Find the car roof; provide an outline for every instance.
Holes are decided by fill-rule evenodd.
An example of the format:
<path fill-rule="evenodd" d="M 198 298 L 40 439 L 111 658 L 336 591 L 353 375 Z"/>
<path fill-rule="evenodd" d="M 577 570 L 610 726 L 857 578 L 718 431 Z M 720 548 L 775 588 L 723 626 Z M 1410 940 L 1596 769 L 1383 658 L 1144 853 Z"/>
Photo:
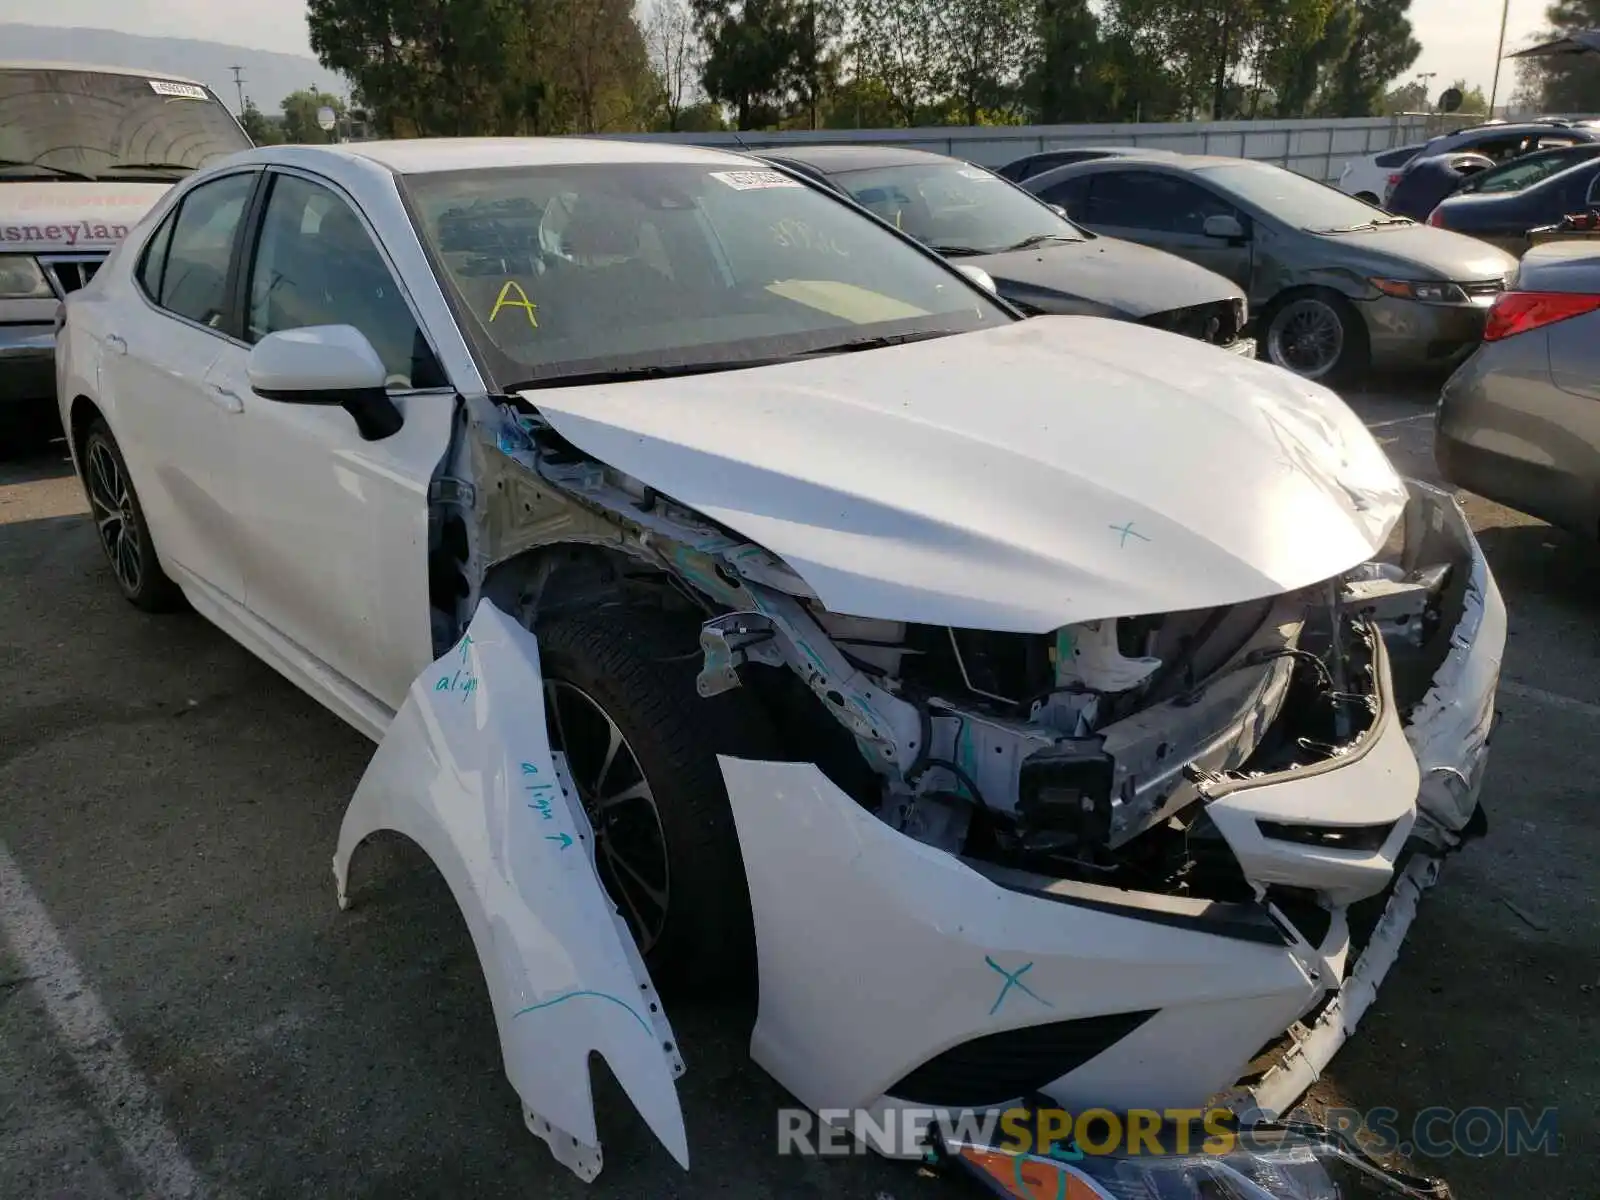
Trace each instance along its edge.
<path fill-rule="evenodd" d="M 944 154 L 891 145 L 802 145 L 798 146 L 769 146 L 755 152 L 759 158 L 790 159 L 810 166 L 828 175 L 850 171 L 897 166 L 939 163 L 958 163 L 963 161 Z"/>
<path fill-rule="evenodd" d="M 1538 134 L 1569 134 L 1578 135 L 1578 141 L 1594 138 L 1597 132 L 1593 126 L 1546 120 L 1542 121 L 1518 122 L 1476 126 L 1436 136 L 1428 144 L 1458 139 L 1473 140 L 1479 137 L 1524 136 Z"/>
<path fill-rule="evenodd" d="M 1212 167 L 1244 164 L 1279 169 L 1276 165 L 1256 160 L 1224 156 L 1175 153 L 1168 155 L 1126 155 L 1090 160 L 1058 166 L 1023 180 L 1022 186 L 1038 185 L 1111 170 L 1128 169 L 1152 169 L 1186 173 Z"/>
<path fill-rule="evenodd" d="M 49 70 L 127 76 L 189 84 L 206 88 L 203 82 L 162 70 L 59 61 L 0 60 L 0 71 L 11 70 Z"/>
<path fill-rule="evenodd" d="M 754 160 L 745 154 L 667 142 L 601 138 L 561 137 L 443 138 L 356 142 L 343 144 L 264 146 L 232 156 L 230 163 L 261 162 L 311 166 L 334 159 L 354 164 L 371 163 L 398 175 L 493 168 L 581 164 L 676 163 L 750 169 Z"/>

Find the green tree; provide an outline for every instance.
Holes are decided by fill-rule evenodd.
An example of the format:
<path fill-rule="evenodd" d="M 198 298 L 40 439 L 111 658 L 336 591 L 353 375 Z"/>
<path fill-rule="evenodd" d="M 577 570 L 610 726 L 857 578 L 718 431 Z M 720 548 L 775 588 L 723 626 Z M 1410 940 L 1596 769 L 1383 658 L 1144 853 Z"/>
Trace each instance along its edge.
<path fill-rule="evenodd" d="M 669 132 L 680 130 L 686 110 L 695 104 L 700 90 L 700 77 L 704 66 L 705 50 L 694 23 L 694 17 L 684 0 L 655 0 L 644 32 L 652 70 L 656 76 L 663 129 Z"/>
<path fill-rule="evenodd" d="M 380 132 L 394 136 L 594 132 L 643 128 L 655 97 L 644 40 L 628 0 L 307 0 L 311 44 L 324 65 L 349 75 Z"/>
<path fill-rule="evenodd" d="M 839 83 L 830 93 L 823 119 L 825 128 L 842 129 L 864 129 L 893 127 L 900 123 L 901 117 L 892 97 L 880 81 L 857 74 Z"/>
<path fill-rule="evenodd" d="M 950 88 L 948 66 L 938 32 L 939 9 L 944 0 L 854 0 L 850 14 L 854 33 L 853 53 L 856 80 L 872 82 L 890 100 L 898 125 L 916 126 L 925 109 L 946 96 Z"/>
<path fill-rule="evenodd" d="M 798 11 L 792 0 L 691 0 L 708 51 L 701 79 L 707 95 L 732 108 L 738 129 L 747 130 L 777 124 L 791 95 L 799 54 Z"/>
<path fill-rule="evenodd" d="M 321 107 L 331 107 L 341 120 L 345 110 L 344 100 L 330 93 L 303 89 L 293 93 L 282 101 L 283 119 L 283 140 L 292 144 L 326 144 L 336 140 L 337 130 L 323 131 L 318 124 L 317 116 Z"/>
<path fill-rule="evenodd" d="M 1013 106 L 1018 96 L 1018 83 L 1034 59 L 1037 48 L 1037 26 L 1033 0 L 940 0 L 933 8 L 944 66 L 943 75 L 948 82 L 960 117 L 966 125 L 978 125 L 980 112 L 986 110 L 1003 111 Z"/>
<path fill-rule="evenodd" d="M 1361 117 L 1380 113 L 1388 83 L 1410 68 L 1422 52 L 1420 43 L 1414 38 L 1407 13 L 1410 0 L 1344 0 L 1330 23 L 1330 35 L 1349 42 L 1340 59 L 1332 66 L 1317 105 L 1322 115 L 1337 117 Z"/>
<path fill-rule="evenodd" d="M 1600 56 L 1579 55 L 1519 60 L 1515 99 L 1527 106 L 1549 113 L 1583 113 L 1600 111 Z M 1582 29 L 1600 27 L 1600 0 L 1558 0 L 1545 9 L 1545 18 L 1548 28 L 1530 40 L 1530 44 L 1539 44 Z M 1503 71 L 1500 101 L 1504 100 L 1507 89 Z"/>
<path fill-rule="evenodd" d="M 1382 115 L 1424 112 L 1429 111 L 1432 102 L 1426 84 L 1418 79 L 1397 87 L 1386 93 L 1382 106 Z"/>
<path fill-rule="evenodd" d="M 1036 41 L 1025 87 L 1034 116 L 1042 123 L 1067 123 L 1091 121 L 1096 117 L 1104 89 L 1104 48 L 1101 43 L 1099 22 L 1087 0 L 1038 0 L 1036 7 Z"/>
<path fill-rule="evenodd" d="M 1461 77 L 1448 86 L 1462 92 L 1462 101 L 1457 111 L 1464 114 L 1487 114 L 1488 104 L 1487 98 L 1482 88 L 1478 86 L 1469 86 L 1465 79 Z"/>
<path fill-rule="evenodd" d="M 838 86 L 841 68 L 840 38 L 845 25 L 845 13 L 840 0 L 794 0 L 790 39 L 789 84 L 797 110 L 805 116 L 809 128 L 818 129 L 826 97 Z"/>
<path fill-rule="evenodd" d="M 240 124 L 253 143 L 258 146 L 277 144 L 282 141 L 283 134 L 277 123 L 270 120 L 255 104 L 253 99 L 246 97 L 240 119 Z"/>
<path fill-rule="evenodd" d="M 324 66 L 350 76 L 383 132 L 404 135 L 443 135 L 499 132 L 506 120 L 520 118 L 537 94 L 517 57 L 526 39 L 516 22 L 525 15 L 512 0 L 308 0 L 307 19 L 311 45 Z"/>

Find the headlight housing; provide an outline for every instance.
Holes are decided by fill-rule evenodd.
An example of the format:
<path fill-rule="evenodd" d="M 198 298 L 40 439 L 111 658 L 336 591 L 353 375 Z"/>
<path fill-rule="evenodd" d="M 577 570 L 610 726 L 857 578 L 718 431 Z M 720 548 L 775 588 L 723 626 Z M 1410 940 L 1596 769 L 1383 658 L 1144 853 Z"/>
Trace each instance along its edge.
<path fill-rule="evenodd" d="M 1378 278 L 1368 280 L 1377 290 L 1388 296 L 1434 304 L 1469 304 L 1470 299 L 1463 288 L 1453 282 L 1427 281 L 1413 281 Z"/>
<path fill-rule="evenodd" d="M 37 261 L 33 257 L 22 255 L 0 255 L 0 300 L 33 299 L 53 299 L 55 294 Z"/>

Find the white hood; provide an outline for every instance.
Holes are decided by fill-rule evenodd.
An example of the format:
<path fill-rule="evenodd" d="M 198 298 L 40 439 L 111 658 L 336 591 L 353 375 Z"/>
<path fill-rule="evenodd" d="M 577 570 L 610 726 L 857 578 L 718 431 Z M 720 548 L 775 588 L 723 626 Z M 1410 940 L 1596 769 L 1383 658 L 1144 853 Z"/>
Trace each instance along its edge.
<path fill-rule="evenodd" d="M 524 395 L 573 445 L 775 552 L 803 577 L 830 611 L 866 617 L 1012 632 L 1046 632 L 1074 622 L 1232 604 L 1312 584 L 1351 568 L 1379 551 L 1406 501 L 1402 483 L 1362 423 L 1332 392 L 1280 370 L 1182 337 L 1127 323 L 1084 317 L 1042 317 L 986 331 L 778 366 L 656 381 L 530 391 Z"/>
<path fill-rule="evenodd" d="M 68 253 L 110 250 L 165 194 L 172 184 L 97 182 L 15 182 L 0 177 L 0 252 Z"/>

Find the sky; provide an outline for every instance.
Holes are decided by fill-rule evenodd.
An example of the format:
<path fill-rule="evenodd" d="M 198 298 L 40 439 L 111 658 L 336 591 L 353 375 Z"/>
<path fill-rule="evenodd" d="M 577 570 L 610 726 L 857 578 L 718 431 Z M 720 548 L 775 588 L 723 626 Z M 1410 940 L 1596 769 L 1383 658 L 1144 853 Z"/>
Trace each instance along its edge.
<path fill-rule="evenodd" d="M 0 20 L 59 26 L 83 26 L 170 37 L 187 37 L 310 56 L 302 0 L 251 0 L 246 4 L 229 4 L 208 0 L 52 0 L 44 6 L 36 0 L 0 0 Z M 1411 71 L 1437 73 L 1429 83 L 1435 94 L 1458 77 L 1489 92 L 1495 62 L 1502 0 L 1412 0 L 1411 21 L 1424 52 Z M 1508 51 L 1529 43 L 1530 36 L 1541 27 L 1546 0 L 1510 0 L 1505 45 Z M 1501 74 L 1501 103 L 1515 83 L 1514 64 L 1506 64 Z"/>

